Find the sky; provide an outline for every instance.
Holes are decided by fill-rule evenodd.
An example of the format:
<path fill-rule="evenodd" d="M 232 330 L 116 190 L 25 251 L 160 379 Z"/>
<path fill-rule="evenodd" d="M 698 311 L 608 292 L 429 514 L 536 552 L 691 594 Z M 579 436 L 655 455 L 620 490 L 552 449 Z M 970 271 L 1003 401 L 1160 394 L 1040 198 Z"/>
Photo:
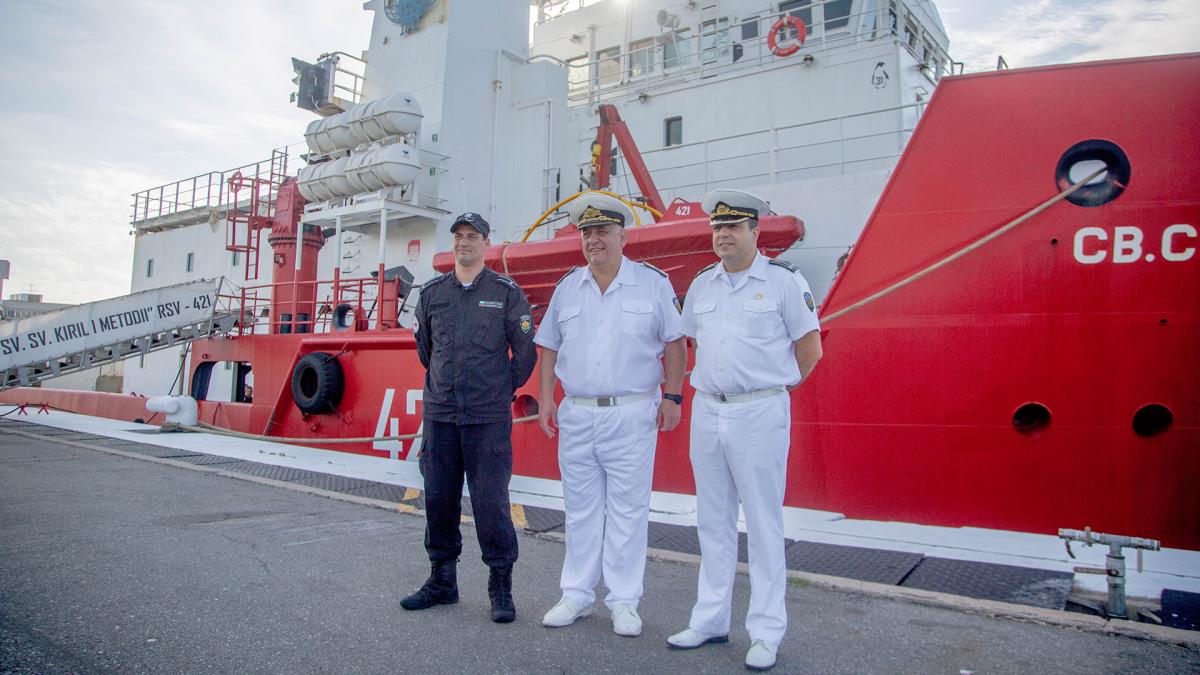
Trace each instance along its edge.
<path fill-rule="evenodd" d="M 131 194 L 147 188 L 268 158 L 272 149 L 299 142 L 312 115 L 288 102 L 293 89 L 290 56 L 312 61 L 321 53 L 340 50 L 358 55 L 367 45 L 373 13 L 363 11 L 360 0 L 0 0 L 0 154 L 0 259 L 11 260 L 11 278 L 4 282 L 3 293 L 40 292 L 48 302 L 87 302 L 129 292 L 134 238 L 130 235 Z M 937 5 L 951 42 L 950 54 L 970 72 L 993 69 L 1001 53 L 1011 67 L 1200 50 L 1200 17 L 1195 0 L 941 0 Z"/>

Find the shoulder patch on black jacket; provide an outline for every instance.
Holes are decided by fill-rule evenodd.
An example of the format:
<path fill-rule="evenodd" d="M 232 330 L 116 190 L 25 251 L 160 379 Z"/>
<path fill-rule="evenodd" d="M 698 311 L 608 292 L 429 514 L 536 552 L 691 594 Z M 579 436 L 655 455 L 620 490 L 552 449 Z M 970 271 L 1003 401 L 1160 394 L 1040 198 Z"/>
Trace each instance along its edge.
<path fill-rule="evenodd" d="M 420 287 L 420 291 L 423 291 L 444 281 L 453 273 L 447 272 L 426 281 Z"/>
<path fill-rule="evenodd" d="M 556 282 L 556 286 L 561 284 L 564 281 L 575 271 L 580 268 L 577 266 L 571 268 Z"/>
<path fill-rule="evenodd" d="M 668 274 L 662 270 L 651 264 L 642 260 L 641 264 L 665 278 L 669 278 Z"/>
<path fill-rule="evenodd" d="M 798 272 L 798 267 L 791 263 L 786 261 L 774 258 L 768 259 L 768 264 L 781 267 L 792 273 Z"/>
<path fill-rule="evenodd" d="M 496 274 L 496 281 L 509 287 L 509 288 L 516 289 L 518 286 L 516 282 L 511 278 L 502 274 Z"/>
<path fill-rule="evenodd" d="M 719 262 L 719 261 L 711 264 L 703 268 L 694 275 L 694 279 L 698 277 L 702 274 L 714 268 Z"/>

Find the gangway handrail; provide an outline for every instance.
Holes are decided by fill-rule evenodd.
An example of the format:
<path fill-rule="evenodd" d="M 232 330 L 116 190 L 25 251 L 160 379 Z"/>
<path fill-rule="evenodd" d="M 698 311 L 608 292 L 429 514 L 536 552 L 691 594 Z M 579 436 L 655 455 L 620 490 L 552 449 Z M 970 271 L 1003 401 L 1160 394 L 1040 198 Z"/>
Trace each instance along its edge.
<path fill-rule="evenodd" d="M 66 308 L 0 323 L 0 390 L 15 385 L 29 386 L 41 380 L 177 345 L 231 329 L 237 318 L 227 313 L 217 313 L 217 296 L 221 279 L 201 279 Z"/>

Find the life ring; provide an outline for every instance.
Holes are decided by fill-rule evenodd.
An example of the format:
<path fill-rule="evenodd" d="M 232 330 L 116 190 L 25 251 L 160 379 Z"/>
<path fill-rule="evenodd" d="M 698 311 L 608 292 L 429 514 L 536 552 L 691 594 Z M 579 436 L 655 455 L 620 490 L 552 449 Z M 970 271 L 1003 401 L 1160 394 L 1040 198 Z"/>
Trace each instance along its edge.
<path fill-rule="evenodd" d="M 341 400 L 344 390 L 344 374 L 340 364 L 334 355 L 323 352 L 314 352 L 305 355 L 299 359 L 293 370 L 291 380 L 291 392 L 298 409 L 307 414 L 322 414 L 334 412 Z"/>
<path fill-rule="evenodd" d="M 805 41 L 807 36 L 807 26 L 798 16 L 789 15 L 780 18 L 771 28 L 768 37 L 768 45 L 773 54 L 779 57 L 787 57 L 797 52 Z M 797 41 L 783 46 L 779 45 L 778 34 L 789 25 L 797 32 Z"/>

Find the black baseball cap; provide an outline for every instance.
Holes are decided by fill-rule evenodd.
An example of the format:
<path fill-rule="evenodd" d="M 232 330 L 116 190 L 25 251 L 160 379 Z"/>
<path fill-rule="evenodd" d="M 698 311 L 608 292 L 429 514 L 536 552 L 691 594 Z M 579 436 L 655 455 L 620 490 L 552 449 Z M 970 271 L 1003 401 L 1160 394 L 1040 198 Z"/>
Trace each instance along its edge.
<path fill-rule="evenodd" d="M 452 233 L 458 225 L 463 224 L 469 225 L 478 231 L 484 238 L 488 238 L 490 233 L 490 225 L 479 213 L 473 212 L 466 212 L 459 215 L 452 223 L 450 229 Z"/>

